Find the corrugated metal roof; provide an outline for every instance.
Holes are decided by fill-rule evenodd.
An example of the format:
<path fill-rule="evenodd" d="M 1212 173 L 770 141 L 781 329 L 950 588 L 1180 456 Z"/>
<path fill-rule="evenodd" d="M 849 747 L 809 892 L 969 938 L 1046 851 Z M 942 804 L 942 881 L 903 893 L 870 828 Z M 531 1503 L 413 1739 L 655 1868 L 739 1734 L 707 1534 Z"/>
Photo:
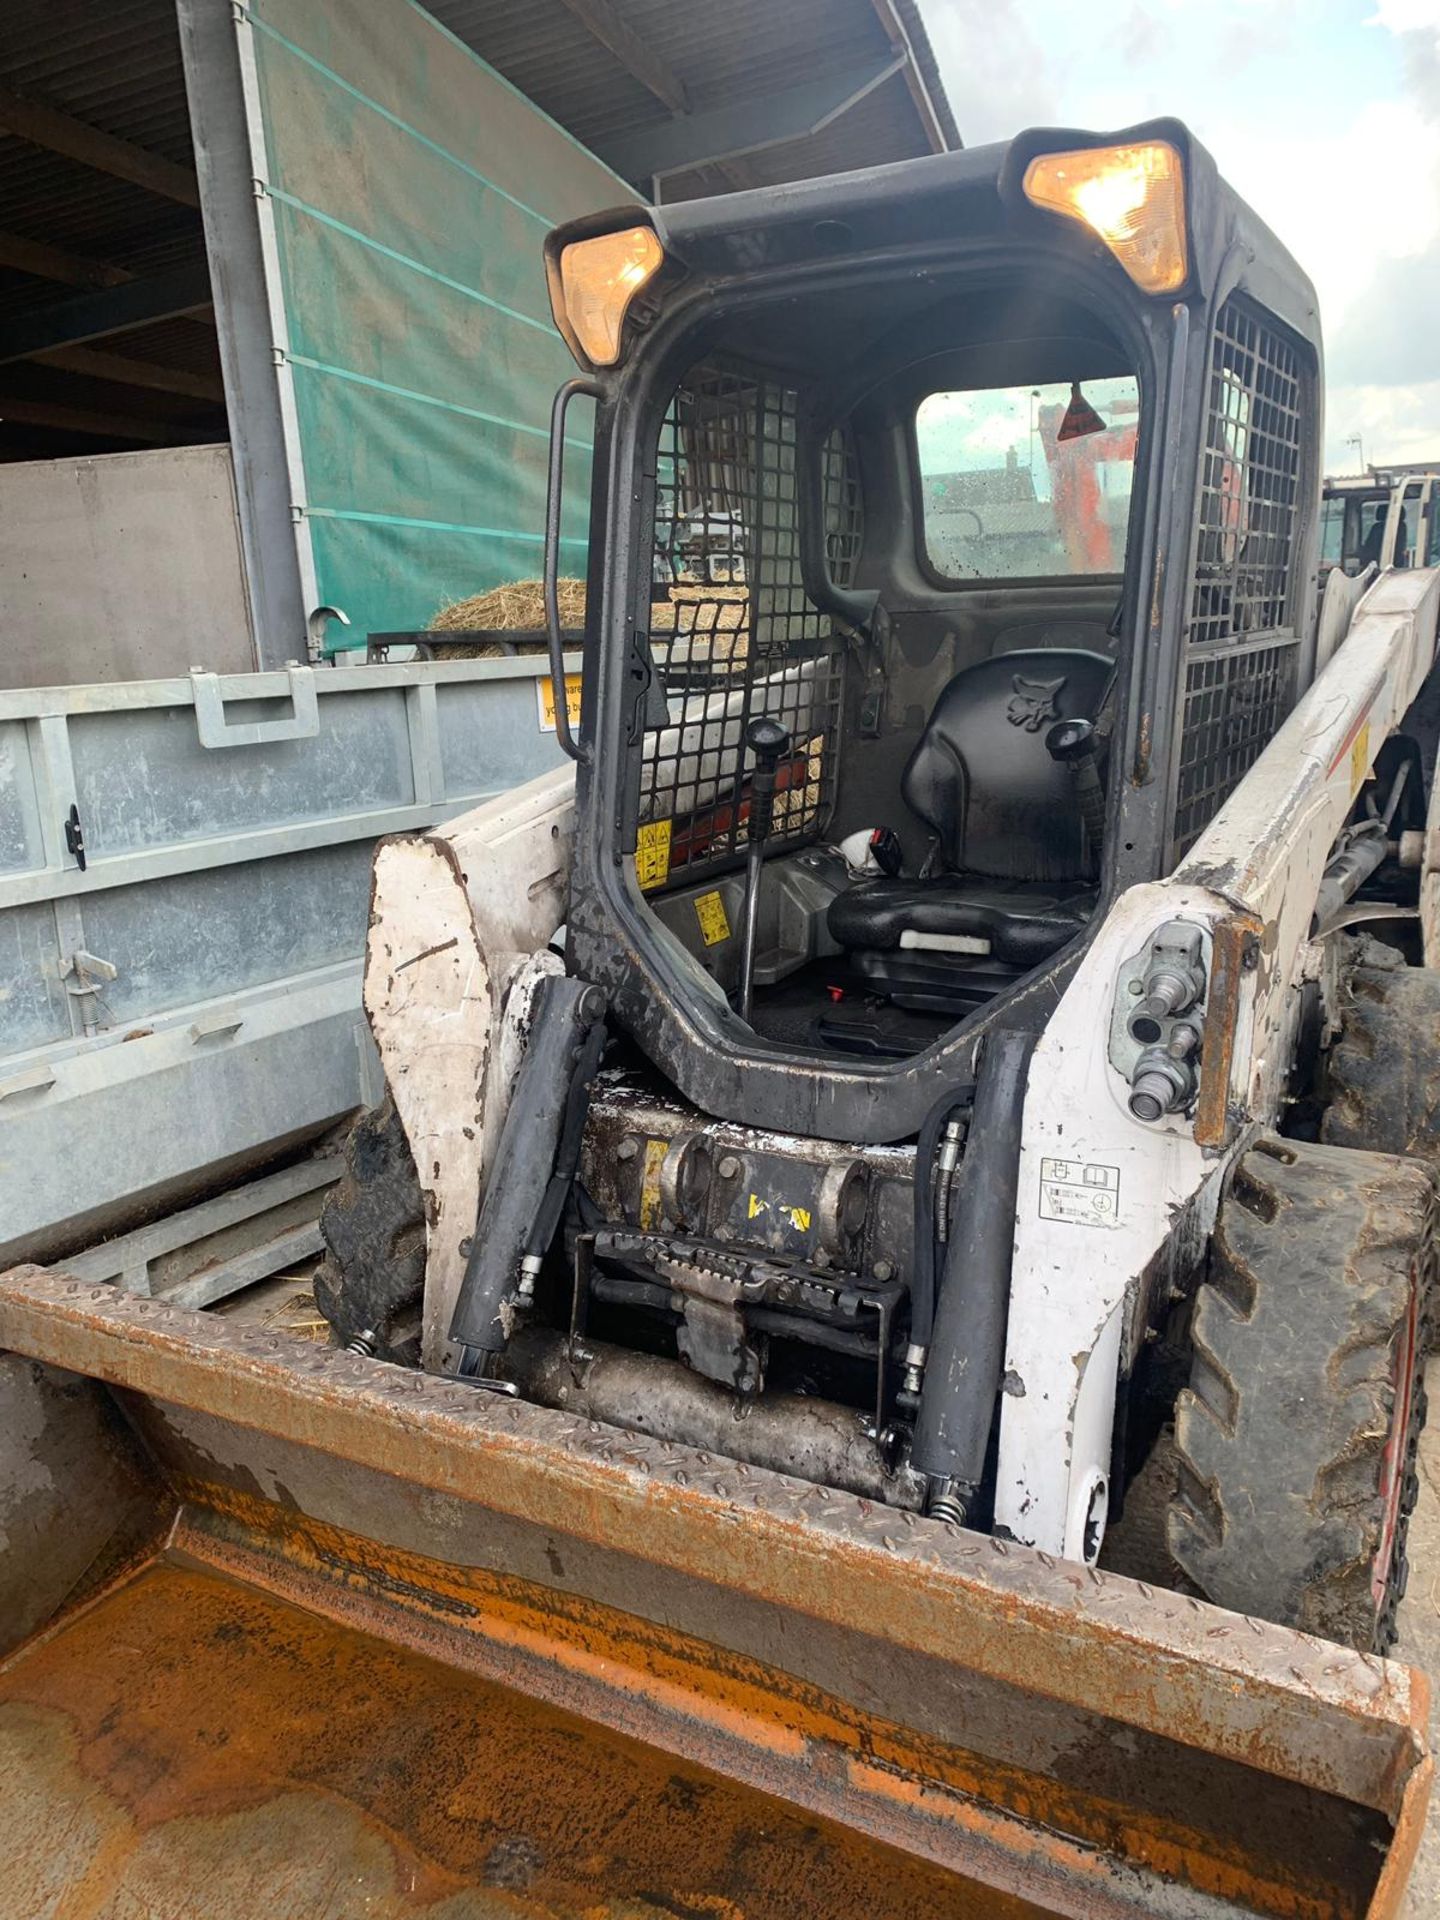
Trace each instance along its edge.
<path fill-rule="evenodd" d="M 894 160 L 924 152 L 959 140 L 914 0 L 610 0 L 643 47 L 676 77 L 690 112 L 703 112 L 847 72 L 908 46 L 912 78 L 894 75 L 817 135 L 668 178 L 664 196 L 671 200 Z M 4 0 L 0 7 L 0 84 L 174 164 L 192 165 L 192 143 L 174 0 Z M 563 0 L 432 0 L 435 17 L 580 140 L 602 152 L 608 141 L 669 123 L 672 110 L 591 32 Z M 204 259 L 203 231 L 197 210 L 0 131 L 0 230 L 141 276 Z M 213 404 L 13 361 L 0 367 L 0 417 L 6 397 L 90 414 L 176 422 L 176 435 L 224 433 Z M 194 319 L 175 319 L 105 339 L 105 350 L 185 371 L 219 376 L 214 331 Z M 122 439 L 0 420 L 0 459 L 53 451 L 127 444 Z M 77 287 L 0 265 L 0 325 L 74 294 Z M 934 116 L 929 124 L 917 100 L 927 97 Z"/>
<path fill-rule="evenodd" d="M 193 156 L 174 0 L 56 0 L 7 0 L 0 8 L 0 84 L 172 163 L 189 167 Z M 199 212 L 14 135 L 0 134 L 0 230 L 141 277 L 204 258 L 204 234 Z M 142 444 L 139 433 L 177 441 L 224 436 L 224 409 L 212 402 L 23 361 L 0 365 L 0 458 L 29 458 Z M 219 359 L 213 326 L 177 320 L 100 342 L 113 355 L 219 379 Z M 74 284 L 0 267 L 0 324 L 83 292 Z M 133 435 L 104 430 L 135 422 Z M 74 416 L 94 431 L 77 431 Z"/>
<path fill-rule="evenodd" d="M 742 185 L 763 186 L 911 158 L 918 152 L 900 109 L 907 105 L 905 79 L 897 73 L 828 126 L 805 139 L 762 150 L 744 157 Z M 664 201 L 671 202 L 733 190 L 737 182 L 715 168 L 705 168 L 671 176 L 664 183 Z"/>
<path fill-rule="evenodd" d="M 7 0 L 0 12 L 0 72 L 7 86 L 35 96 L 106 131 L 179 163 L 190 162 L 191 141 L 183 72 L 173 0 L 107 0 L 102 8 L 92 0 Z"/>
<path fill-rule="evenodd" d="M 428 11 L 533 101 L 588 146 L 611 133 L 667 117 L 665 109 L 613 54 L 586 31 L 561 0 L 527 0 L 523 7 L 507 0 L 433 0 Z M 622 0 L 622 9 L 629 18 L 628 4 Z"/>
<path fill-rule="evenodd" d="M 895 30 L 888 31 L 875 0 L 630 0 L 623 0 L 623 17 L 644 44 L 682 82 L 691 112 L 701 112 L 847 71 L 892 49 L 897 32 L 907 40 L 950 147 L 961 144 L 914 0 L 897 0 Z M 671 111 L 590 34 L 562 0 L 532 0 L 522 9 L 505 0 L 434 0 L 429 11 L 584 143 L 601 151 L 608 138 L 667 123 Z M 933 145 L 903 82 L 886 96 L 886 153 L 871 152 L 856 138 L 843 164 L 852 167 L 929 152 Z M 872 114 L 872 132 L 879 129 L 881 117 Z M 800 171 L 811 174 L 827 169 L 813 165 Z M 729 182 L 708 189 L 724 192 Z"/>

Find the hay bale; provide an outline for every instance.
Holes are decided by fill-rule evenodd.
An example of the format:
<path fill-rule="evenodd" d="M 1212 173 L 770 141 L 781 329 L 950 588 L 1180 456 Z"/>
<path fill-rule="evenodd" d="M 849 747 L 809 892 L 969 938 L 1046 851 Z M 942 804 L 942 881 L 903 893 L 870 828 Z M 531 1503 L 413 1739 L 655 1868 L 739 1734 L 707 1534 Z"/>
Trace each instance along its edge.
<path fill-rule="evenodd" d="M 476 630 L 543 633 L 545 628 L 544 588 L 540 579 L 511 582 L 479 595 L 475 595 L 440 608 L 429 623 L 431 631 Z M 586 582 L 575 578 L 562 578 L 557 584 L 561 628 L 579 628 L 585 623 Z"/>
<path fill-rule="evenodd" d="M 520 639 L 505 645 L 497 641 L 437 640 L 430 642 L 431 657 L 438 661 L 477 659 L 490 659 L 543 654 L 548 651 L 548 642 L 542 638 L 532 640 Z"/>
<path fill-rule="evenodd" d="M 672 650 L 684 641 L 689 643 L 679 649 L 686 663 L 697 667 L 706 661 L 718 669 L 734 670 L 748 659 L 750 603 L 747 586 L 677 584 L 670 589 L 670 601 L 652 606 L 651 633 L 673 636 L 671 658 L 679 657 Z"/>
<path fill-rule="evenodd" d="M 692 658 L 704 654 L 729 667 L 743 663 L 748 654 L 749 590 L 745 585 L 678 583 L 669 589 L 669 601 L 651 604 L 651 632 L 690 640 Z M 543 583 L 537 579 L 510 583 L 440 608 L 429 625 L 432 632 L 484 630 L 514 635 L 545 632 Z M 583 580 L 566 578 L 557 583 L 561 628 L 584 627 L 587 591 Z M 500 656 L 506 649 L 493 641 L 461 640 L 431 643 L 436 659 L 487 658 Z M 519 640 L 515 649 L 522 654 L 544 650 L 543 638 L 531 643 Z"/>
<path fill-rule="evenodd" d="M 805 785 L 789 786 L 775 795 L 774 813 L 777 829 L 787 827 L 793 831 L 801 831 L 818 818 L 822 797 L 826 740 L 822 733 L 811 737 L 804 747 L 807 762 Z"/>

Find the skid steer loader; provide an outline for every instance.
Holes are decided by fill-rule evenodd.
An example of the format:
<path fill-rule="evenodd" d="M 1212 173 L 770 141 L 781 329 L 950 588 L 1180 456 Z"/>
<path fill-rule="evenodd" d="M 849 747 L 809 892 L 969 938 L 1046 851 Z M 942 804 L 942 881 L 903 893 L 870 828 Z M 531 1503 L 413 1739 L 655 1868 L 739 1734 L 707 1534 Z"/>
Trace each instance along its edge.
<path fill-rule="evenodd" d="M 0 1731 L 24 1790 L 37 1913 L 59 1850 L 92 1892 L 204 1883 L 264 1911 L 389 1912 L 794 1915 L 1373 1915 L 1398 1913 L 1430 1784 L 1424 1680 L 1389 1660 L 1415 1477 L 1435 1242 L 1440 823 L 1432 812 L 1440 575 L 1382 575 L 1323 664 L 1314 629 L 1321 359 L 1313 290 L 1178 123 L 1105 135 L 1037 130 L 1003 146 L 565 227 L 546 246 L 555 317 L 582 370 L 555 403 L 546 558 L 555 728 L 572 766 L 375 856 L 365 998 L 390 1092 L 352 1133 L 316 1291 L 335 1343 L 321 1351 L 32 1269 L 0 1279 L 7 1427 L 35 1437 L 13 1482 Z M 1096 1567 L 1137 1468 L 1173 1410 L 1177 1470 L 1165 1528 L 1171 1586 L 1142 1585 Z M 581 404 L 594 409 L 588 619 L 573 713 L 555 603 L 560 505 Z M 689 580 L 683 634 L 654 558 L 688 541 L 738 556 L 712 602 Z"/>

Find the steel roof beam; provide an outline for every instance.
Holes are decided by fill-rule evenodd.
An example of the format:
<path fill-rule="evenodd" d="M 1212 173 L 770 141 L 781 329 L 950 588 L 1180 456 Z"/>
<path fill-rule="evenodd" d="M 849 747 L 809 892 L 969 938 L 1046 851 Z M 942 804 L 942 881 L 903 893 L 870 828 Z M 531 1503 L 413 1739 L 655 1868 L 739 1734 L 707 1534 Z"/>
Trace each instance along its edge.
<path fill-rule="evenodd" d="M 80 255 L 12 233 L 0 231 L 0 266 L 17 270 L 38 278 L 81 287 L 102 288 L 119 285 L 137 277 L 126 269 Z"/>
<path fill-rule="evenodd" d="M 224 385 L 217 375 L 172 368 L 155 362 L 117 355 L 83 346 L 72 346 L 48 350 L 32 356 L 32 362 L 75 374 L 138 388 L 180 395 L 217 404 L 224 402 Z"/>
<path fill-rule="evenodd" d="M 107 439 L 123 439 L 145 444 L 170 444 L 205 437 L 188 421 L 171 418 L 142 417 L 74 407 L 63 403 L 26 397 L 13 397 L 0 394 L 0 422 L 13 422 L 26 426 L 47 428 Z"/>
<path fill-rule="evenodd" d="M 195 209 L 200 205 L 198 182 L 192 170 L 100 130 L 38 100 L 0 87 L 0 129 L 35 145 Z"/>
<path fill-rule="evenodd" d="M 819 132 L 903 67 L 905 55 L 889 52 L 866 63 L 776 92 L 735 101 L 726 107 L 673 119 L 599 145 L 600 156 L 626 179 L 641 180 L 686 171 L 793 141 Z"/>
<path fill-rule="evenodd" d="M 688 95 L 683 82 L 671 67 L 643 41 L 608 0 L 561 0 L 568 11 L 643 85 L 676 114 L 688 111 Z"/>
<path fill-rule="evenodd" d="M 206 307 L 212 298 L 208 267 L 203 260 L 102 291 L 83 294 L 16 315 L 0 324 L 0 364 L 139 327 Z"/>
<path fill-rule="evenodd" d="M 895 0 L 871 0 L 874 10 L 893 48 L 903 55 L 903 71 L 905 80 L 924 133 L 935 151 L 942 152 L 949 150 L 951 144 L 919 67 L 901 9 Z"/>

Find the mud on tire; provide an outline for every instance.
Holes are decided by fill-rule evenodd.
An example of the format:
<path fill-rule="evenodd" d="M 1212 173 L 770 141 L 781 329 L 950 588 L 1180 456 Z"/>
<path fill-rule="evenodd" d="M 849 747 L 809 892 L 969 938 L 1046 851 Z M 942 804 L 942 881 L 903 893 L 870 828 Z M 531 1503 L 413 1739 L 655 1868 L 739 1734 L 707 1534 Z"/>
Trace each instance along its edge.
<path fill-rule="evenodd" d="M 1415 1158 L 1440 1171 L 1440 971 L 1400 965 L 1359 965 L 1348 975 L 1343 990 L 1341 1033 L 1330 1052 L 1326 1073 L 1327 1108 L 1321 1124 L 1321 1139 L 1329 1144 Z M 1386 950 L 1371 942 L 1372 953 L 1383 955 Z"/>
<path fill-rule="evenodd" d="M 1418 1487 L 1416 1456 L 1425 1410 L 1422 1370 L 1435 1260 L 1436 1192 L 1428 1169 L 1399 1158 L 1266 1138 L 1241 1159 L 1222 1206 L 1194 1316 L 1192 1379 L 1177 1401 L 1178 1479 L 1166 1526 L 1172 1557 L 1205 1595 L 1225 1607 L 1306 1630 L 1363 1650 L 1386 1651 L 1395 1639 L 1395 1611 L 1407 1580 L 1406 1534 Z"/>
<path fill-rule="evenodd" d="M 387 1095 L 381 1104 L 359 1116 L 345 1146 L 346 1171 L 326 1199 L 319 1222 L 328 1250 L 313 1284 L 316 1304 L 340 1346 L 364 1336 L 379 1358 L 417 1366 L 426 1251 L 423 1201 L 411 1151 L 392 1099 Z"/>

